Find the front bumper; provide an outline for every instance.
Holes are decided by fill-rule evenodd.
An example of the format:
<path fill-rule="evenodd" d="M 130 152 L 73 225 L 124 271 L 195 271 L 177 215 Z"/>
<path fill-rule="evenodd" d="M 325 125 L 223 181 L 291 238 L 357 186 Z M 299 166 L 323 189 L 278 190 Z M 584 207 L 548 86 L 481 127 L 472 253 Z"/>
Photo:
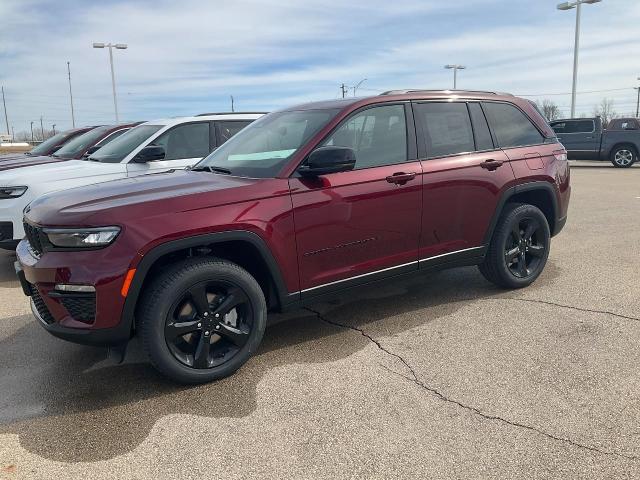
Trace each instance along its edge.
<path fill-rule="evenodd" d="M 129 340 L 131 333 L 131 321 L 123 321 L 121 317 L 124 300 L 120 293 L 123 275 L 117 274 L 115 270 L 126 273 L 127 265 L 120 269 L 109 255 L 105 255 L 104 250 L 81 252 L 49 252 L 41 258 L 35 256 L 31 250 L 27 241 L 23 240 L 18 245 L 16 252 L 18 259 L 15 264 L 16 272 L 25 295 L 29 296 L 32 312 L 41 325 L 54 336 L 70 341 L 88 345 L 105 346 L 121 344 Z M 58 283 L 93 285 L 96 290 L 94 294 L 67 293 L 58 291 L 53 287 Z"/>

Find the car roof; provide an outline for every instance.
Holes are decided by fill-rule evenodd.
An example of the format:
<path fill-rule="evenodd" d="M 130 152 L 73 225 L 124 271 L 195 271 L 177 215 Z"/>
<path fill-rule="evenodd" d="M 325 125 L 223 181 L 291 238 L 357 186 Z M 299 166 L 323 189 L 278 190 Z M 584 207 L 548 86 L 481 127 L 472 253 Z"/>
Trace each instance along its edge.
<path fill-rule="evenodd" d="M 155 125 L 170 126 L 192 122 L 200 122 L 204 120 L 255 120 L 263 116 L 263 114 L 257 113 L 251 113 L 247 114 L 239 113 L 232 113 L 228 114 L 219 114 L 205 115 L 191 116 L 167 118 L 153 120 L 145 122 L 146 125 Z"/>

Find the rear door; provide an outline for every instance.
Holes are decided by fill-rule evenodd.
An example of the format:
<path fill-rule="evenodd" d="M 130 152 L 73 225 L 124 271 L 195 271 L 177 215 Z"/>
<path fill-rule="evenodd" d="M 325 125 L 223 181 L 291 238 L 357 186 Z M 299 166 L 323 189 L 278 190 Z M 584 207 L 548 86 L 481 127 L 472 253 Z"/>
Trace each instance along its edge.
<path fill-rule="evenodd" d="M 303 297 L 340 288 L 347 284 L 365 282 L 371 279 L 417 269 L 422 187 L 421 163 L 416 160 L 415 131 L 408 104 L 387 104 L 368 107 L 354 113 L 340 124 L 320 145 L 350 147 L 356 152 L 355 170 L 325 175 L 318 178 L 291 177 L 290 181 L 296 233 L 297 249 Z"/>
<path fill-rule="evenodd" d="M 430 101 L 413 103 L 419 140 L 419 150 L 423 170 L 422 231 L 420 241 L 420 269 L 436 264 L 476 258 L 483 253 L 483 238 L 494 213 L 501 194 L 514 178 L 508 158 L 502 150 L 495 146 L 482 109 L 478 102 L 448 102 Z"/>
<path fill-rule="evenodd" d="M 596 131 L 594 119 L 577 119 L 575 120 L 563 120 L 550 123 L 550 125 L 555 132 L 559 140 L 563 145 L 571 158 L 580 159 L 598 159 L 600 146 L 600 134 Z"/>
<path fill-rule="evenodd" d="M 128 175 L 136 175 L 158 170 L 177 168 L 184 168 L 195 164 L 212 151 L 212 142 L 210 134 L 210 121 L 201 122 L 192 122 L 178 125 L 168 130 L 152 141 L 150 145 L 163 146 L 165 153 L 165 159 L 144 163 L 138 163 L 130 162 L 127 166 Z"/>

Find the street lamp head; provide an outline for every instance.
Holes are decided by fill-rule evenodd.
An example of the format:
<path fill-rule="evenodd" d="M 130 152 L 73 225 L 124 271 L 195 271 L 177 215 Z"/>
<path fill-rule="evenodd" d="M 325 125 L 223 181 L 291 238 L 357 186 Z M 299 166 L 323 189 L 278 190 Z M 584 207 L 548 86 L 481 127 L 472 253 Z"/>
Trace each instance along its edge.
<path fill-rule="evenodd" d="M 104 43 L 100 43 L 94 42 L 93 44 L 93 48 L 104 48 L 105 46 L 105 44 Z"/>
<path fill-rule="evenodd" d="M 453 64 L 448 64 L 450 65 L 445 65 L 445 67 L 443 68 L 450 69 L 465 69 L 467 68 L 463 65 Z"/>
<path fill-rule="evenodd" d="M 581 3 L 592 4 L 601 2 L 603 0 L 582 0 Z"/>
<path fill-rule="evenodd" d="M 127 44 L 115 44 L 115 48 L 118 49 L 126 49 L 128 48 Z"/>
<path fill-rule="evenodd" d="M 576 4 L 573 4 L 569 2 L 564 2 L 557 5 L 557 7 L 558 10 L 564 10 L 562 11 L 569 10 L 575 8 Z"/>

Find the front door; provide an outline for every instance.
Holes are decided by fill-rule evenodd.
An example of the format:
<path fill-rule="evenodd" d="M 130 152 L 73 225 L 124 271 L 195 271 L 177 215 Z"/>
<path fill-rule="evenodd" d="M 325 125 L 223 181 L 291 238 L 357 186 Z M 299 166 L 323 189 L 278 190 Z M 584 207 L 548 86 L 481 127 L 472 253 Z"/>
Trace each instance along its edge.
<path fill-rule="evenodd" d="M 599 158 L 600 136 L 595 130 L 595 121 L 587 119 L 578 119 L 576 120 L 566 120 L 554 122 L 551 125 L 559 140 L 565 148 L 572 159 L 592 159 L 594 160 Z"/>
<path fill-rule="evenodd" d="M 401 103 L 367 108 L 354 113 L 338 126 L 322 144 L 349 147 L 356 152 L 356 165 L 353 171 L 330 174 L 314 179 L 294 177 L 290 179 L 296 233 L 297 249 L 303 297 L 392 274 L 417 269 L 421 205 L 422 173 L 420 163 L 415 160 L 415 139 L 412 118 L 406 116 L 407 107 Z"/>

